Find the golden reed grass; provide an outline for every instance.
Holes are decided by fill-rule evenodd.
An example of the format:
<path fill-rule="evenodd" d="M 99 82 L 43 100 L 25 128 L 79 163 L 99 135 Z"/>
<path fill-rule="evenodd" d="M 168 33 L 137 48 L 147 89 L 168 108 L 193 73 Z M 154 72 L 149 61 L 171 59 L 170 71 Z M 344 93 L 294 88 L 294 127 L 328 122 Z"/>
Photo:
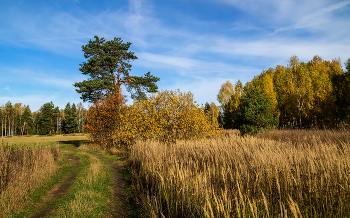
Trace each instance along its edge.
<path fill-rule="evenodd" d="M 350 153 L 349 132 L 327 132 L 323 131 L 305 132 L 282 132 L 292 136 L 281 140 L 276 136 L 275 140 L 270 140 L 271 136 L 254 136 L 241 137 L 234 132 L 228 132 L 224 138 L 184 142 L 178 142 L 172 145 L 166 145 L 153 141 L 139 141 L 131 149 L 130 159 L 132 170 L 134 190 L 139 202 L 142 206 L 146 217 L 345 217 L 350 215 Z M 301 140 L 305 136 L 307 140 Z"/>
<path fill-rule="evenodd" d="M 324 143 L 330 142 L 331 143 L 335 143 L 341 146 L 341 143 L 350 144 L 350 132 L 346 130 L 314 130 L 275 130 L 267 132 L 257 135 L 258 138 L 271 139 L 280 142 L 288 142 L 296 145 L 301 144 L 312 144 L 321 142 Z"/>
<path fill-rule="evenodd" d="M 57 144 L 49 145 L 33 145 L 29 146 L 21 145 L 22 146 L 10 145 L 10 146 L 2 144 L 0 148 L 0 202 L 1 200 L 0 209 L 0 217 L 7 217 L 12 210 L 20 209 L 28 198 L 29 189 L 30 190 L 43 184 L 47 178 L 56 173 L 59 167 L 57 163 L 61 160 L 62 156 L 59 146 Z"/>

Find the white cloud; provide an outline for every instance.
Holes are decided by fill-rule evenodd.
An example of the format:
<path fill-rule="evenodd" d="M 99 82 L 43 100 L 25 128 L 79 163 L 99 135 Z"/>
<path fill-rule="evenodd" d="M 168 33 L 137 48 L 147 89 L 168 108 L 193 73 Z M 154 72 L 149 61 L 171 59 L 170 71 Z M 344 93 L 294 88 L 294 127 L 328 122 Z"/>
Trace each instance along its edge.
<path fill-rule="evenodd" d="M 71 88 L 71 90 L 73 86 L 72 85 L 74 82 L 71 80 L 52 77 L 44 76 L 40 78 L 34 78 L 35 81 L 43 85 L 50 86 L 54 86 L 58 88 Z"/>
<path fill-rule="evenodd" d="M 141 60 L 137 65 L 142 65 L 148 67 L 159 68 L 163 68 L 167 69 L 172 68 L 180 72 L 187 72 L 195 74 L 206 74 L 215 72 L 217 73 L 240 72 L 247 73 L 258 69 L 255 68 L 242 66 L 232 64 L 228 64 L 223 62 L 210 61 L 200 60 L 192 58 L 187 58 L 167 55 L 163 55 L 148 53 L 139 53 L 138 55 Z"/>
<path fill-rule="evenodd" d="M 214 42 L 213 45 L 208 48 L 213 52 L 223 54 L 228 54 L 237 56 L 240 55 L 260 57 L 267 58 L 279 58 L 284 57 L 288 58 L 294 54 L 298 55 L 301 59 L 307 59 L 311 60 L 314 55 L 319 55 L 326 59 L 331 59 L 337 57 L 342 57 L 344 60 L 349 54 L 347 47 L 342 43 L 331 42 L 324 40 L 303 40 L 287 39 L 275 38 L 258 40 L 254 41 L 232 40 L 225 38 L 221 38 Z"/>
<path fill-rule="evenodd" d="M 14 96 L 16 97 L 16 93 L 15 95 L 10 89 L 9 86 L 5 86 L 4 90 L 5 90 L 9 93 L 10 93 Z"/>
<path fill-rule="evenodd" d="M 274 34 L 285 31 L 295 30 L 296 29 L 300 29 L 312 26 L 321 24 L 326 22 L 329 19 L 324 19 L 323 17 L 327 12 L 331 12 L 338 9 L 350 4 L 350 0 L 346 0 L 339 3 L 328 6 L 317 11 L 304 17 L 299 21 L 295 24 L 288 26 L 276 29 L 273 33 Z"/>
<path fill-rule="evenodd" d="M 167 66 L 172 66 L 184 68 L 191 68 L 197 65 L 198 65 L 198 61 L 190 58 L 177 57 L 164 55 L 148 53 L 138 53 L 139 58 L 145 61 L 161 64 L 163 64 Z"/>
<path fill-rule="evenodd" d="M 219 2 L 230 5 L 250 15 L 250 18 L 257 18 L 261 20 L 267 20 L 277 22 L 294 20 L 295 17 L 305 13 L 305 11 L 311 7 L 315 7 L 313 6 L 318 5 L 323 1 L 318 1 L 312 4 L 307 1 L 299 0 L 282 0 L 284 1 L 276 0 L 243 0 L 245 1 L 237 0 L 219 0 Z M 302 6 L 303 7 L 297 7 Z"/>
<path fill-rule="evenodd" d="M 49 72 L 55 71 L 55 73 L 48 74 L 44 70 L 40 69 L 24 68 L 13 68 L 5 67 L 0 70 L 6 73 L 8 78 L 15 78 L 18 80 L 25 81 L 26 84 L 30 84 L 35 85 L 38 87 L 46 86 L 58 88 L 62 90 L 75 90 L 72 84 L 78 81 L 82 81 L 86 78 L 80 74 L 73 76 L 68 72 L 62 72 L 55 70 L 48 69 Z M 56 76 L 61 74 L 61 77 Z"/>

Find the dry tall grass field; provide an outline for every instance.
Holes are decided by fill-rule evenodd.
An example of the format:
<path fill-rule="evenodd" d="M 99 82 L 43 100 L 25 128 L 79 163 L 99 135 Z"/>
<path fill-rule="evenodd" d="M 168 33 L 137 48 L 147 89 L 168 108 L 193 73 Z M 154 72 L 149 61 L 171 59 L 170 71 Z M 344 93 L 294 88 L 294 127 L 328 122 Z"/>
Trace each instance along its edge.
<path fill-rule="evenodd" d="M 291 130 L 289 131 L 276 131 L 256 136 L 241 137 L 235 132 L 229 132 L 228 136 L 223 138 L 197 141 L 181 142 L 171 145 L 166 145 L 156 142 L 148 141 L 144 142 L 140 141 L 132 148 L 130 157 L 133 174 L 133 180 L 136 193 L 147 217 L 350 217 L 350 133 L 333 131 L 303 131 Z"/>
<path fill-rule="evenodd" d="M 28 195 L 28 191 L 32 188 L 38 187 L 40 185 L 49 177 L 58 171 L 58 162 L 62 157 L 60 149 L 57 145 L 27 146 L 22 145 L 21 147 L 13 146 L 2 146 L 0 149 L 0 195 L 1 202 L 0 209 L 0 215 L 1 217 L 13 210 L 20 209 L 24 202 L 25 202 Z"/>
<path fill-rule="evenodd" d="M 0 146 L 0 198 L 1 202 L 0 207 L 0 217 L 6 217 L 6 214 L 13 210 L 21 209 L 28 196 L 28 191 L 33 188 L 38 187 L 44 183 L 50 176 L 56 173 L 59 168 L 59 163 L 62 158 L 62 153 L 58 141 L 67 141 L 87 139 L 87 136 L 64 136 L 42 137 L 17 137 L 2 138 Z"/>

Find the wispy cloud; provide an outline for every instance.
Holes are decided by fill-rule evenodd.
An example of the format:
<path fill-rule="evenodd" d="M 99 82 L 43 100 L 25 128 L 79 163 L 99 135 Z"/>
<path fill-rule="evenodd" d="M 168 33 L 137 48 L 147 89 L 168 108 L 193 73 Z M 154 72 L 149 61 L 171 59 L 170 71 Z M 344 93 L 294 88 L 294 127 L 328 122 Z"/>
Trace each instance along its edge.
<path fill-rule="evenodd" d="M 322 16 L 324 16 L 326 13 L 331 12 L 338 9 L 350 4 L 350 0 L 346 0 L 336 4 L 331 5 L 327 7 L 321 9 L 311 14 L 304 17 L 299 21 L 296 24 L 276 29 L 273 33 L 274 34 L 281 32 L 288 31 L 305 28 L 308 27 L 321 24 L 321 23 L 325 22 L 325 21 Z"/>
<path fill-rule="evenodd" d="M 206 76 L 210 73 L 216 73 L 215 75 L 235 72 L 238 73 L 250 73 L 258 69 L 252 67 L 246 66 L 241 66 L 222 62 L 216 61 L 200 60 L 193 58 L 189 58 L 167 55 L 162 55 L 150 53 L 138 53 L 141 61 L 137 64 L 149 67 L 153 66 L 153 68 L 161 68 L 166 69 L 173 68 L 178 70 L 178 72 L 187 72 L 187 76 L 200 76 L 198 75 Z"/>
<path fill-rule="evenodd" d="M 337 57 L 341 57 L 346 58 L 349 54 L 343 43 L 331 42 L 327 41 L 327 39 L 310 40 L 292 39 L 287 39 L 279 38 L 267 39 L 269 38 L 253 41 L 240 40 L 234 41 L 227 38 L 218 38 L 208 49 L 213 52 L 221 54 L 225 54 L 232 55 L 233 58 L 238 56 L 243 55 L 247 57 L 251 56 L 260 57 L 264 59 L 269 58 L 279 58 L 283 57 L 288 58 L 295 54 L 301 58 L 310 60 L 315 54 L 322 56 L 323 58 L 330 59 Z"/>
<path fill-rule="evenodd" d="M 83 75 L 77 74 L 73 76 L 68 72 L 60 72 L 56 70 L 50 69 L 46 69 L 49 71 L 56 71 L 56 73 L 52 73 L 48 74 L 42 69 L 20 68 L 0 67 L 1 71 L 6 72 L 9 78 L 16 78 L 17 81 L 22 81 L 26 83 L 24 84 L 30 85 L 34 85 L 38 87 L 54 87 L 63 90 L 74 90 L 73 83 L 84 80 L 85 78 Z M 59 74 L 62 77 L 58 77 Z M 8 85 L 7 88 L 9 90 Z"/>
<path fill-rule="evenodd" d="M 72 80 L 65 79 L 59 78 L 53 78 L 51 77 L 46 76 L 39 78 L 40 77 L 34 78 L 35 82 L 42 84 L 40 85 L 50 86 L 54 86 L 60 88 L 68 88 L 72 89 L 73 86 L 71 85 L 75 82 Z"/>
<path fill-rule="evenodd" d="M 16 93 L 15 95 L 10 89 L 9 86 L 5 86 L 4 90 L 5 90 L 10 93 L 14 96 L 16 97 Z"/>
<path fill-rule="evenodd" d="M 3 14 L 3 16 L 11 17 L 6 24 L 7 28 L 0 28 L 0 38 L 5 42 L 26 47 L 31 45 L 57 53 L 68 55 L 81 55 L 81 45 L 84 44 L 95 35 L 99 35 L 108 39 L 115 37 L 121 37 L 126 41 L 131 41 L 139 46 L 148 46 L 149 42 L 144 39 L 149 35 L 162 35 L 166 34 L 165 28 L 158 28 L 159 24 L 158 20 L 152 17 L 151 1 L 129 0 L 129 10 L 125 11 L 117 10 L 118 11 L 105 10 L 98 13 L 92 14 L 84 10 L 77 10 L 74 14 L 64 11 L 50 11 L 42 13 L 35 13 L 14 8 L 9 12 Z M 7 32 L 3 29 L 11 29 Z"/>

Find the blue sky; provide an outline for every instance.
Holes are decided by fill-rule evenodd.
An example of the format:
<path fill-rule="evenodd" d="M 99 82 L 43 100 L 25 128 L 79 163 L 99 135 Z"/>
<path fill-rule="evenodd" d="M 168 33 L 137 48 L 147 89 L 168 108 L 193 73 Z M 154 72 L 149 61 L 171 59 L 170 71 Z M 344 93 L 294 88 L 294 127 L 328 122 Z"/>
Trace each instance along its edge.
<path fill-rule="evenodd" d="M 172 90 L 179 89 L 184 92 L 191 91 L 200 105 L 212 101 L 217 103 L 216 96 L 222 84 L 229 79 L 233 84 L 239 79 L 245 83 L 264 70 L 277 65 L 287 65 L 290 57 L 295 54 L 301 61 L 308 62 L 316 54 L 327 60 L 340 57 L 343 64 L 350 56 L 350 0 L 341 1 L 319 0 L 184 0 L 131 0 L 127 1 L 117 0 L 112 1 L 54 0 L 28 1 L 0 0 L 1 9 L 0 20 L 0 106 L 9 101 L 13 103 L 20 102 L 30 106 L 32 111 L 38 110 L 44 103 L 52 101 L 57 106 L 64 108 L 67 102 L 77 103 L 82 101 L 72 84 L 86 79 L 79 70 L 79 65 L 85 60 L 80 48 L 96 35 L 110 40 L 118 36 L 126 42 L 132 42 L 131 49 L 139 59 L 134 61 L 131 74 L 140 76 L 149 71 L 160 79 L 158 85 L 160 90 Z"/>

